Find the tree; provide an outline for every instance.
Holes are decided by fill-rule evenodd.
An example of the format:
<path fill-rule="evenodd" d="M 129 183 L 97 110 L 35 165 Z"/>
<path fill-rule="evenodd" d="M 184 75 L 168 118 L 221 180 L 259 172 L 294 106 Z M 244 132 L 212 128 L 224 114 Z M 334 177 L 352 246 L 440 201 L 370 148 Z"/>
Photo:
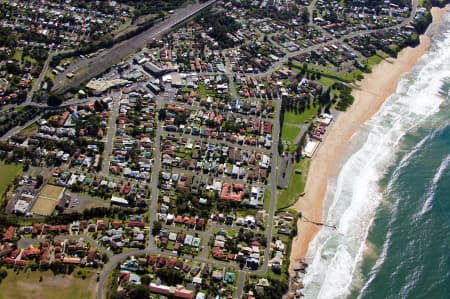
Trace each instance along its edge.
<path fill-rule="evenodd" d="M 128 299 L 128 297 L 124 291 L 119 291 L 121 292 L 115 291 L 113 291 L 109 297 L 111 299 Z"/>
<path fill-rule="evenodd" d="M 162 223 L 158 221 L 153 221 L 152 235 L 155 236 L 159 234 L 162 228 Z"/>
<path fill-rule="evenodd" d="M 164 268 L 160 269 L 156 272 L 156 273 L 158 277 L 168 285 L 175 285 L 179 284 L 183 282 L 184 276 L 182 272 L 173 269 Z"/>
<path fill-rule="evenodd" d="M 149 285 L 151 283 L 151 279 L 149 275 L 144 275 L 141 279 L 141 284 L 144 285 Z"/>
<path fill-rule="evenodd" d="M 5 278 L 7 277 L 8 273 L 3 267 L 0 271 L 0 282 Z"/>
<path fill-rule="evenodd" d="M 57 106 L 61 105 L 63 101 L 63 97 L 60 95 L 56 95 L 58 94 L 51 93 L 48 98 L 47 100 L 47 104 L 50 106 Z"/>
<path fill-rule="evenodd" d="M 19 75 L 21 71 L 20 68 L 19 64 L 17 62 L 13 62 L 11 63 L 7 63 L 6 68 L 8 73 L 16 75 Z"/>
<path fill-rule="evenodd" d="M 44 180 L 42 174 L 41 176 L 40 174 L 36 176 L 36 182 L 37 180 L 36 188 L 37 188 L 42 185 Z"/>

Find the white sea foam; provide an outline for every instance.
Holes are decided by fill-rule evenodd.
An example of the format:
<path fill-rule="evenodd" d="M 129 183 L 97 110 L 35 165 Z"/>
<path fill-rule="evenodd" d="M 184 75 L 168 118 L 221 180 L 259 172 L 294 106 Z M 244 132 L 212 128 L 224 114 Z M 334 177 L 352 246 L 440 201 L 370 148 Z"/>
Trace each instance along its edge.
<path fill-rule="evenodd" d="M 397 181 L 398 177 L 400 174 L 402 169 L 409 165 L 409 164 L 414 156 L 424 147 L 428 141 L 433 139 L 436 135 L 443 131 L 448 125 L 448 123 L 446 123 L 433 130 L 431 134 L 427 135 L 418 142 L 401 160 L 398 165 L 395 169 L 390 179 L 386 189 L 389 191 L 392 187 Z"/>
<path fill-rule="evenodd" d="M 362 256 L 367 235 L 375 214 L 376 209 L 383 199 L 378 186 L 378 182 L 395 158 L 399 143 L 406 132 L 419 125 L 425 121 L 427 117 L 437 112 L 443 100 L 438 94 L 441 84 L 441 79 L 450 76 L 450 52 L 448 48 L 450 44 L 450 33 L 447 39 L 436 42 L 430 53 L 421 58 L 411 74 L 404 77 L 399 83 L 395 94 L 390 97 L 376 114 L 365 126 L 365 132 L 367 136 L 359 148 L 348 159 L 343 165 L 332 188 L 333 193 L 328 191 L 324 207 L 328 207 L 324 213 L 325 222 L 338 225 L 336 232 L 323 227 L 310 244 L 307 257 L 309 267 L 304 279 L 305 287 L 304 291 L 306 298 L 345 298 L 350 294 L 353 279 L 360 276 L 355 274 L 358 263 Z M 389 247 L 388 242 L 375 266 L 379 267 L 382 263 Z M 358 136 L 351 142 L 357 142 Z"/>
<path fill-rule="evenodd" d="M 366 289 L 374 279 L 375 278 L 377 273 L 378 273 L 378 270 L 384 262 L 385 259 L 387 255 L 388 249 L 391 243 L 391 238 L 392 234 L 389 230 L 386 236 L 386 240 L 384 244 L 383 243 L 383 248 L 381 253 L 375 264 L 372 269 L 370 277 L 361 290 L 360 294 L 357 299 L 361 298 L 361 294 L 363 294 Z"/>
<path fill-rule="evenodd" d="M 431 206 L 439 181 L 444 173 L 444 172 L 450 165 L 450 154 L 446 156 L 446 157 L 441 163 L 439 167 L 432 180 L 431 185 L 426 195 L 426 199 L 424 204 L 418 216 L 422 216 L 423 215 L 430 210 Z"/>

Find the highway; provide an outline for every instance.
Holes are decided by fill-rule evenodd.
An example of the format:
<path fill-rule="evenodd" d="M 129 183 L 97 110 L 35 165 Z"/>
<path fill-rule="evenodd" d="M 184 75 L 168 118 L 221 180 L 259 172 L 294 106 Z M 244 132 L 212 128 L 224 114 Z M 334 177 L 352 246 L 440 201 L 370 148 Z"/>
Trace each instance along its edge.
<path fill-rule="evenodd" d="M 211 0 L 207 2 L 192 4 L 186 7 L 178 9 L 166 19 L 156 24 L 149 29 L 127 40 L 116 44 L 112 47 L 103 51 L 94 57 L 88 59 L 82 60 L 77 63 L 70 66 L 64 73 L 60 74 L 54 84 L 52 91 L 59 93 L 63 93 L 71 88 L 76 86 L 100 74 L 113 65 L 119 62 L 125 57 L 135 52 L 140 48 L 144 48 L 153 39 L 169 31 L 175 26 L 190 18 L 202 10 L 215 3 L 218 0 Z M 71 79 L 65 77 L 70 71 L 76 75 Z"/>

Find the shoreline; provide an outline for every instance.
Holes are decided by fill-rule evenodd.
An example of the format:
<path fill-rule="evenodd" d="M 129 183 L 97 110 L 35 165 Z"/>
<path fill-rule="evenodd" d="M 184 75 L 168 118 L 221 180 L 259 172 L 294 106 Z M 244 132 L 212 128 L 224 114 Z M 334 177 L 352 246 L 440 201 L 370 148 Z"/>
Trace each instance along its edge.
<path fill-rule="evenodd" d="M 322 218 L 322 207 L 327 191 L 328 181 L 336 178 L 339 166 L 354 134 L 360 129 L 362 125 L 374 115 L 389 96 L 394 93 L 400 80 L 404 74 L 408 73 L 421 56 L 425 55 L 431 44 L 430 38 L 433 34 L 433 30 L 438 26 L 445 13 L 450 10 L 450 4 L 442 8 L 433 7 L 431 11 L 433 20 L 424 34 L 420 36 L 420 44 L 414 48 L 408 47 L 400 51 L 397 58 L 389 58 L 381 62 L 374 67 L 371 73 L 365 75 L 363 80 L 354 83 L 352 94 L 355 100 L 352 106 L 345 112 L 340 112 L 337 118 L 332 124 L 326 138 L 320 146 L 312 160 L 305 188 L 305 195 L 299 198 L 292 207 L 297 211 L 301 211 L 309 220 L 321 222 Z M 292 241 L 289 271 L 292 277 L 294 265 L 306 257 L 310 243 L 319 230 L 319 227 L 299 219 L 297 223 L 297 235 Z"/>

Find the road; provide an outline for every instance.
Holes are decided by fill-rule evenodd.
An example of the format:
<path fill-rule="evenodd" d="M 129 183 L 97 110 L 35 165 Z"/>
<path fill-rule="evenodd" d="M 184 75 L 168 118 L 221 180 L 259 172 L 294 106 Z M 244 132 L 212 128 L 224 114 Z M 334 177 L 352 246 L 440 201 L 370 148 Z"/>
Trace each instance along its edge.
<path fill-rule="evenodd" d="M 188 5 L 187 7 L 178 9 L 166 19 L 156 24 L 150 29 L 127 40 L 116 44 L 111 48 L 103 51 L 99 54 L 89 59 L 82 60 L 68 68 L 65 72 L 60 75 L 54 84 L 52 91 L 59 93 L 63 93 L 73 87 L 75 87 L 93 77 L 100 74 L 113 65 L 119 62 L 125 57 L 132 54 L 140 48 L 144 48 L 153 39 L 169 31 L 175 26 L 190 18 L 202 10 L 215 3 L 218 0 L 211 0 L 204 3 L 199 3 Z M 65 77 L 70 71 L 76 75 L 71 79 Z"/>
<path fill-rule="evenodd" d="M 158 200 L 158 194 L 159 192 L 158 187 L 159 175 L 161 168 L 161 141 L 162 125 L 160 121 L 157 121 L 157 128 L 155 133 L 154 146 L 155 146 L 153 163 L 151 181 L 150 189 L 151 191 L 151 200 L 150 207 L 151 211 L 150 218 L 150 232 L 148 248 L 150 249 L 154 249 L 155 243 L 154 237 L 151 233 L 153 226 L 153 221 L 157 221 L 157 210 L 156 208 Z M 161 97 L 157 97 L 157 108 L 161 109 L 163 106 L 163 100 Z"/>
<path fill-rule="evenodd" d="M 269 245 L 272 240 L 272 236 L 273 220 L 275 213 L 276 208 L 277 192 L 276 183 L 278 159 L 278 146 L 280 131 L 280 122 L 275 120 L 273 128 L 273 133 L 272 137 L 273 141 L 272 149 L 271 170 L 269 178 L 269 186 L 271 193 L 271 199 L 268 216 L 268 222 L 266 230 L 266 238 Z M 264 252 L 264 262 L 261 271 L 264 275 L 267 272 L 270 255 L 270 246 L 267 246 Z M 275 116 L 277 119 L 280 115 L 281 105 L 281 99 L 278 93 L 278 98 L 279 100 L 276 106 Z"/>
<path fill-rule="evenodd" d="M 314 1 L 311 1 L 310 5 L 307 7 L 309 15 L 309 21 L 308 25 L 310 26 L 312 26 L 314 25 L 314 21 L 313 12 L 314 12 L 317 0 L 312 0 Z"/>
<path fill-rule="evenodd" d="M 91 98 L 77 99 L 72 100 L 65 102 L 59 106 L 48 106 L 47 104 L 37 103 L 31 103 L 27 106 L 37 107 L 42 109 L 42 113 L 34 118 L 23 125 L 14 127 L 9 131 L 0 137 L 0 141 L 6 141 L 11 137 L 19 133 L 23 129 L 29 126 L 40 119 L 42 114 L 43 113 L 48 110 L 54 110 L 63 109 L 72 106 L 74 106 L 93 101 L 101 98 L 97 98 L 89 97 Z M 2 111 L 6 111 L 12 108 L 20 107 L 21 106 L 26 106 L 22 104 L 23 105 L 4 105 L 8 107 L 3 107 Z"/>
<path fill-rule="evenodd" d="M 242 271 L 239 271 L 239 276 L 237 288 L 237 297 L 238 299 L 243 298 L 243 292 L 245 285 L 246 272 Z"/>
<path fill-rule="evenodd" d="M 394 26 L 387 27 L 379 29 L 366 30 L 356 31 L 348 34 L 337 39 L 333 38 L 327 42 L 319 43 L 309 47 L 292 52 L 284 56 L 274 63 L 266 71 L 257 73 L 245 73 L 245 76 L 248 76 L 256 78 L 259 77 L 264 77 L 269 75 L 284 65 L 290 58 L 323 48 L 325 46 L 333 44 L 338 42 L 341 43 L 345 43 L 344 40 L 353 38 L 359 36 L 376 32 L 381 32 L 393 29 L 402 27 L 408 24 L 413 20 L 417 10 L 418 0 L 412 0 L 412 8 L 411 15 L 400 23 Z"/>
<path fill-rule="evenodd" d="M 27 127 L 31 125 L 35 122 L 39 120 L 41 117 L 41 115 L 39 115 L 37 116 L 21 126 L 17 126 L 13 128 L 2 136 L 0 137 L 0 141 L 5 141 L 9 139 L 11 137 L 19 133 L 22 129 Z"/>
<path fill-rule="evenodd" d="M 255 73 L 246 73 L 242 75 L 256 78 L 270 75 L 272 73 L 286 63 L 287 60 L 296 56 L 320 49 L 325 46 L 330 45 L 337 42 L 344 42 L 344 39 L 357 37 L 358 36 L 380 31 L 384 31 L 389 30 L 393 28 L 398 28 L 408 24 L 412 21 L 415 15 L 417 10 L 418 0 L 412 0 L 412 9 L 410 17 L 409 17 L 399 24 L 395 26 L 379 29 L 359 31 L 353 32 L 349 34 L 338 39 L 333 39 L 329 41 L 311 46 L 288 54 L 284 56 L 279 60 L 273 64 L 269 69 L 263 72 Z M 45 108 L 56 109 L 73 105 L 79 104 L 83 102 L 87 102 L 87 99 L 72 101 L 72 103 L 66 102 L 62 105 L 58 107 L 49 107 L 45 104 L 30 104 L 35 106 Z M 22 129 L 12 129 L 17 133 Z M 208 1 L 210 6 L 214 1 Z M 9 137 L 13 135 L 8 132 Z M 2 136 L 1 140 L 6 140 Z M 228 72 L 227 76 L 231 75 Z M 2 110 L 6 109 L 4 106 Z M 20 127 L 24 128 L 25 126 Z M 112 51 L 113 47 L 110 51 Z"/>
<path fill-rule="evenodd" d="M 83 76 L 83 80 L 103 70 L 106 65 L 108 67 L 122 58 L 125 52 L 130 53 L 139 47 L 136 38 L 145 40 L 144 44 L 156 36 L 165 32 L 180 22 L 193 15 L 205 7 L 214 3 L 216 1 L 210 1 L 202 5 L 189 6 L 193 11 L 180 10 L 173 17 L 159 24 L 150 30 L 127 41 L 128 44 L 136 40 L 136 44 L 125 46 L 121 43 L 104 53 L 112 57 L 102 62 L 95 58 L 90 65 L 95 66 L 91 72 Z M 155 247 L 154 237 L 150 234 L 148 246 L 145 250 L 137 250 L 117 255 L 113 255 L 96 241 L 84 235 L 63 236 L 59 238 L 83 238 L 106 252 L 110 258 L 108 263 L 104 267 L 99 277 L 97 288 L 97 299 L 103 299 L 103 289 L 105 281 L 116 266 L 127 257 L 145 254 L 161 254 L 176 257 L 175 253 L 160 250 Z M 275 214 L 277 194 L 276 184 L 278 159 L 278 149 L 280 124 L 275 118 L 273 130 L 273 145 L 270 151 L 272 155 L 271 163 L 270 182 L 271 199 L 268 214 L 268 222 L 265 233 L 268 243 L 272 240 L 273 218 Z M 228 263 L 207 259 L 207 250 L 203 248 L 200 256 L 193 258 L 189 256 L 183 256 L 184 259 L 226 267 L 239 271 L 237 291 L 238 298 L 242 297 L 245 284 L 245 277 L 247 273 L 262 275 L 266 274 L 270 257 L 270 245 L 264 250 L 264 260 L 260 269 L 253 271 L 246 269 L 240 270 L 239 265 L 235 263 Z M 411 15 L 400 24 L 387 28 L 354 32 L 343 37 L 309 47 L 286 55 L 265 72 L 257 74 L 247 74 L 255 77 L 267 76 L 282 65 L 290 58 L 322 47 L 329 44 L 349 38 L 378 31 L 383 31 L 406 25 L 414 18 L 417 8 L 418 0 L 412 0 L 412 8 Z M 150 228 L 151 232 L 152 223 L 156 218 L 157 212 L 156 208 L 158 199 L 158 181 L 161 168 L 161 153 L 160 149 L 162 129 L 162 124 L 158 122 L 154 141 L 155 151 L 151 179 Z M 2 137 L 2 141 L 13 135 L 40 118 L 37 117 L 21 127 L 15 128 Z M 209 229 L 205 232 L 201 232 L 204 238 L 204 246 L 207 246 L 208 240 L 211 236 L 211 230 Z M 275 117 L 280 117 L 281 102 L 276 105 Z M 164 101 L 161 97 L 157 97 L 157 104 L 159 108 L 163 107 Z M 74 105 L 81 102 L 77 100 L 63 105 Z M 109 139 L 115 134 L 108 134 L 108 143 L 113 144 Z M 227 76 L 232 78 L 232 73 L 228 71 Z M 281 101 L 279 94 L 277 94 L 277 102 Z M 44 109 L 45 104 L 34 104 L 41 105 Z M 232 85 L 232 93 L 234 94 Z M 115 106 L 113 110 L 117 110 Z"/>
<path fill-rule="evenodd" d="M 101 175 L 106 176 L 109 174 L 109 165 L 110 157 L 114 143 L 114 137 L 116 133 L 117 128 L 116 121 L 119 109 L 119 104 L 122 93 L 121 91 L 115 91 L 111 93 L 112 100 L 111 107 L 111 114 L 109 118 L 108 125 L 107 135 L 105 143 L 104 154 L 101 171 L 100 172 Z"/>
<path fill-rule="evenodd" d="M 31 89 L 27 94 L 26 100 L 24 104 L 26 105 L 31 103 L 34 93 L 39 89 L 47 71 L 50 63 L 54 55 L 51 49 L 48 54 L 48 56 L 38 77 L 33 83 L 33 85 Z"/>
<path fill-rule="evenodd" d="M 113 253 L 108 250 L 98 243 L 98 242 L 88 235 L 84 234 L 79 234 L 77 235 L 69 235 L 57 236 L 53 239 L 58 240 L 62 240 L 79 239 L 83 239 L 87 241 L 92 245 L 99 249 L 107 255 L 109 259 L 113 258 L 114 257 Z"/>

